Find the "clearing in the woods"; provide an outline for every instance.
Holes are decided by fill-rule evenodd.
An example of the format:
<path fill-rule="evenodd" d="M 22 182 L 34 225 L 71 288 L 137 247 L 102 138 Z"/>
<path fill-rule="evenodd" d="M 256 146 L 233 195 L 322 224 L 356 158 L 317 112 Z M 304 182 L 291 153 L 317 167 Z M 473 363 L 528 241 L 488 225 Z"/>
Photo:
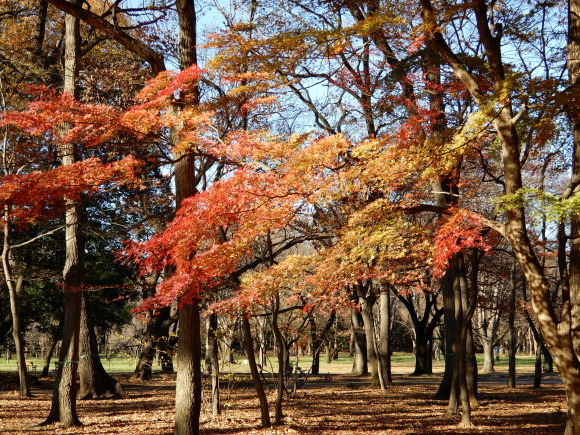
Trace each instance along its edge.
<path fill-rule="evenodd" d="M 507 377 L 503 360 L 498 364 L 494 373 L 479 375 L 480 404 L 473 409 L 475 428 L 461 429 L 457 427 L 459 416 L 446 417 L 445 412 L 447 403 L 433 398 L 441 378 L 442 362 L 434 362 L 434 375 L 412 376 L 412 358 L 400 356 L 393 369 L 395 385 L 386 391 L 370 387 L 368 376 L 352 376 L 348 374 L 349 360 L 344 359 L 329 365 L 322 364 L 322 375 L 309 377 L 307 383 L 298 390 L 295 397 L 284 401 L 285 425 L 271 429 L 260 429 L 260 414 L 256 397 L 248 376 L 242 373 L 248 367 L 241 363 L 229 367 L 236 373 L 222 375 L 222 415 L 216 418 L 211 416 L 211 403 L 204 403 L 201 422 L 201 432 L 205 434 L 296 433 L 321 434 L 434 434 L 439 433 L 460 434 L 467 433 L 504 434 L 547 434 L 564 433 L 566 407 L 563 388 L 556 373 L 546 375 L 541 389 L 532 389 L 532 369 L 527 358 L 522 357 L 518 372 L 518 387 L 512 390 L 505 387 Z M 128 380 L 128 374 L 118 373 L 130 395 L 129 399 L 114 400 L 108 399 L 80 401 L 78 405 L 83 426 L 64 429 L 57 426 L 37 427 L 50 410 L 51 378 L 41 378 L 33 383 L 33 398 L 22 398 L 17 395 L 17 378 L 0 371 L 0 433 L 15 434 L 115 434 L 120 433 L 143 434 L 173 434 L 175 376 L 157 374 L 150 382 Z M 269 397 L 272 404 L 275 399 L 275 389 L 270 384 Z"/>

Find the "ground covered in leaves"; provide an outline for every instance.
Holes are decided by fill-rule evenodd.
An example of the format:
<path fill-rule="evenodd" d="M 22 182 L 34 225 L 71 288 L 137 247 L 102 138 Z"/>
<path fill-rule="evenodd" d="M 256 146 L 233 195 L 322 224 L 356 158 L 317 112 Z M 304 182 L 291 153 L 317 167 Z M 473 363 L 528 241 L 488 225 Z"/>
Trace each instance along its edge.
<path fill-rule="evenodd" d="M 527 382 L 514 390 L 507 389 L 503 378 L 498 375 L 487 376 L 480 386 L 480 405 L 472 411 L 475 428 L 461 429 L 457 427 L 459 416 L 445 417 L 446 402 L 433 399 L 440 376 L 415 377 L 401 374 L 395 378 L 396 385 L 385 391 L 369 387 L 367 378 L 339 375 L 312 378 L 297 392 L 296 397 L 285 402 L 285 425 L 269 430 L 259 428 L 260 418 L 257 400 L 250 384 L 241 376 L 225 378 L 222 390 L 223 414 L 216 419 L 210 416 L 208 403 L 204 404 L 201 429 L 203 434 L 297 434 L 301 433 L 316 434 L 435 434 L 439 433 L 456 434 L 482 433 L 487 434 L 563 434 L 565 422 L 565 407 L 563 387 L 552 376 L 551 383 L 538 390 L 532 389 Z M 0 376 L 0 434 L 114 434 L 126 432 L 133 434 L 173 434 L 174 377 L 157 378 L 149 382 L 124 381 L 131 398 L 119 400 L 109 399 L 78 401 L 78 409 L 83 426 L 67 429 L 56 426 L 35 426 L 47 416 L 50 406 L 51 391 L 50 378 L 34 381 L 33 398 L 20 398 L 17 394 L 15 380 Z M 271 387 L 270 398 L 273 404 L 275 393 Z"/>

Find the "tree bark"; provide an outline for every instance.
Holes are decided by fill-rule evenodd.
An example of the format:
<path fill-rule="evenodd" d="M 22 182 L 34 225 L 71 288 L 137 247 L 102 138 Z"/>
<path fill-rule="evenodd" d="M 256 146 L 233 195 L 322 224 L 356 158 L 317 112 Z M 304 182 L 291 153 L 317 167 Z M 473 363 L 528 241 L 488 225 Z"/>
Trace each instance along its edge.
<path fill-rule="evenodd" d="M 91 399 L 107 396 L 111 396 L 119 398 L 127 398 L 128 396 L 119 381 L 109 375 L 105 370 L 102 364 L 98 351 L 98 346 L 89 303 L 87 294 L 83 293 L 82 300 L 79 346 L 79 376 L 80 380 L 79 385 L 79 399 Z"/>
<path fill-rule="evenodd" d="M 84 232 L 82 226 L 82 207 L 65 197 L 66 210 L 65 215 L 65 264 L 63 270 L 63 298 L 64 312 L 63 335 L 56 379 L 50 412 L 43 424 L 59 422 L 65 427 L 81 425 L 76 409 L 77 377 L 79 357 L 79 341 L 82 288 L 84 277 Z M 64 91 L 77 98 L 78 59 L 80 51 L 80 43 L 79 20 L 70 15 L 65 16 L 65 51 L 64 74 Z M 76 146 L 70 143 L 61 145 L 59 152 L 62 165 L 69 165 L 74 163 L 78 160 Z M 72 4 L 80 5 L 80 0 L 73 0 Z M 66 125 L 62 129 L 69 129 Z"/>
<path fill-rule="evenodd" d="M 190 435 L 199 433 L 199 420 L 201 405 L 201 400 L 195 400 L 201 397 L 201 347 L 199 305 L 199 301 L 195 299 L 179 308 L 179 340 L 180 344 L 177 355 L 178 369 L 176 383 L 175 431 L 175 435 Z M 181 343 L 188 343 L 182 347 Z"/>
<path fill-rule="evenodd" d="M 44 377 L 48 376 L 48 375 L 50 368 L 50 364 L 54 350 L 58 341 L 55 337 L 51 337 L 50 341 L 46 355 L 44 359 L 42 373 L 41 371 L 41 376 Z"/>
<path fill-rule="evenodd" d="M 262 426 L 265 428 L 271 427 L 268 402 L 262 384 L 256 363 L 254 349 L 254 345 L 251 333 L 251 326 L 248 318 L 244 317 L 242 323 L 245 345 L 248 361 L 253 382 L 260 403 L 261 419 Z"/>
<path fill-rule="evenodd" d="M 517 339 L 516 335 L 514 321 L 515 323 L 515 310 L 516 288 L 516 277 L 515 262 L 511 272 L 511 283 L 508 312 L 508 373 L 507 388 L 516 388 L 516 343 Z"/>
<path fill-rule="evenodd" d="M 24 397 L 30 397 L 31 393 L 24 352 L 24 344 L 22 335 L 20 314 L 18 306 L 18 295 L 23 283 L 23 278 L 21 274 L 16 282 L 14 282 L 10 260 L 10 248 L 9 207 L 5 205 L 4 226 L 4 232 L 2 258 L 2 262 L 5 280 L 8 288 L 11 314 L 12 320 L 12 335 L 16 350 L 18 371 L 19 379 L 20 395 Z"/>
<path fill-rule="evenodd" d="M 201 407 L 201 395 L 202 391 L 201 374 L 201 346 L 199 302 L 199 295 L 185 295 L 187 299 L 186 304 L 182 304 L 179 309 L 178 368 L 176 387 L 176 411 L 175 418 L 176 422 L 175 435 L 190 435 L 199 433 L 199 418 Z M 196 40 L 196 14 L 193 0 L 176 0 L 176 4 L 179 32 L 179 66 L 183 70 L 197 63 Z M 183 155 L 179 152 L 175 152 L 173 156 L 175 160 L 174 171 L 177 209 L 184 199 L 197 193 L 195 182 L 195 160 L 193 155 Z M 181 129 L 177 126 L 172 128 L 171 137 L 174 143 L 178 142 Z M 194 105 L 199 104 L 199 90 L 197 86 L 190 91 L 193 97 L 192 101 Z M 174 104 L 172 109 L 177 112 L 181 109 L 180 104 Z"/>
<path fill-rule="evenodd" d="M 367 285 L 357 284 L 353 286 L 358 298 L 358 302 L 360 307 L 360 311 L 363 321 L 367 352 L 367 359 L 371 374 L 371 386 L 380 386 L 379 364 L 376 350 L 374 324 L 371 312 L 373 308 L 374 302 L 372 295 L 367 295 Z"/>
<path fill-rule="evenodd" d="M 353 330 L 354 338 L 354 360 L 351 372 L 354 375 L 360 375 L 367 374 L 368 372 L 367 348 L 365 340 L 362 318 L 359 312 L 355 309 L 351 307 L 351 326 Z"/>
<path fill-rule="evenodd" d="M 391 307 L 390 292 L 388 288 L 382 288 L 379 297 L 379 311 L 380 315 L 379 328 L 379 343 L 378 356 L 381 361 L 381 368 L 383 371 L 383 377 L 385 386 L 393 386 L 391 367 Z"/>
<path fill-rule="evenodd" d="M 211 370 L 211 375 L 212 383 L 211 387 L 212 407 L 212 415 L 217 416 L 221 413 L 220 392 L 220 387 L 219 383 L 220 379 L 219 360 L 219 349 L 217 336 L 218 324 L 217 313 L 210 313 L 208 320 L 208 344 L 206 352 L 208 353 Z"/>
<path fill-rule="evenodd" d="M 286 344 L 284 340 L 278 324 L 278 318 L 280 303 L 279 293 L 276 293 L 272 315 L 272 330 L 277 344 L 276 349 L 278 363 L 277 392 L 275 406 L 275 414 L 274 425 L 281 425 L 283 417 L 282 405 L 285 388 L 285 376 L 287 368 L 286 353 L 287 353 Z"/>

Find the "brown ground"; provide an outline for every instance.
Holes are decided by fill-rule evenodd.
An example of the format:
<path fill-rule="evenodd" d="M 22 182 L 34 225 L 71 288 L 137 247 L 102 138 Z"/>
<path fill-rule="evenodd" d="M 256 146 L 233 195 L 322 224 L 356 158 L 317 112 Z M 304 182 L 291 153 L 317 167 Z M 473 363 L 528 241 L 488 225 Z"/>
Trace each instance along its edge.
<path fill-rule="evenodd" d="M 366 378 L 338 375 L 310 379 L 307 385 L 298 391 L 296 397 L 285 402 L 286 424 L 278 429 L 267 430 L 259 429 L 259 414 L 256 397 L 248 383 L 240 381 L 225 382 L 222 391 L 223 415 L 215 419 L 205 411 L 202 416 L 202 434 L 354 434 L 465 434 L 470 433 L 493 434 L 563 434 L 565 419 L 565 403 L 562 384 L 551 384 L 536 390 L 524 385 L 512 391 L 504 387 L 504 379 L 498 375 L 484 377 L 487 385 L 480 385 L 480 406 L 473 411 L 473 419 L 476 427 L 472 429 L 457 428 L 458 417 L 445 417 L 445 402 L 432 399 L 439 376 L 428 377 L 396 376 L 397 385 L 385 392 L 369 388 Z M 14 389 L 16 385 L 5 381 L 0 386 L 0 434 L 130 434 L 173 434 L 172 426 L 174 399 L 174 379 L 167 377 L 144 383 L 126 382 L 131 398 L 122 400 L 96 400 L 80 401 L 78 407 L 83 427 L 64 429 L 55 426 L 35 427 L 48 414 L 51 394 L 49 380 L 38 381 L 33 389 L 35 398 L 19 398 Z M 274 401 L 274 392 L 270 391 L 270 400 Z"/>

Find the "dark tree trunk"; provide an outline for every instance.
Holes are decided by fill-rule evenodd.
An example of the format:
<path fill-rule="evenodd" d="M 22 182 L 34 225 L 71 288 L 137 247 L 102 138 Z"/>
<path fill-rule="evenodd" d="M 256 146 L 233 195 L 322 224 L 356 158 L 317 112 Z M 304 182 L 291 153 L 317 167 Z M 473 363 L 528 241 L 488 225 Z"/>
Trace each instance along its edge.
<path fill-rule="evenodd" d="M 268 402 L 263 387 L 256 363 L 254 349 L 254 345 L 251 333 L 251 326 L 248 318 L 244 317 L 242 323 L 245 345 L 249 365 L 253 383 L 260 403 L 261 419 L 262 426 L 265 428 L 271 427 Z"/>
<path fill-rule="evenodd" d="M 445 364 L 444 375 L 434 398 L 444 400 L 449 399 L 451 392 L 454 368 L 455 366 L 456 342 L 457 328 L 455 318 L 455 302 L 453 290 L 453 273 L 450 266 L 442 279 L 441 286 L 443 295 L 444 313 L 445 337 Z"/>
<path fill-rule="evenodd" d="M 58 341 L 55 337 L 51 337 L 50 341 L 46 355 L 44 359 L 42 373 L 41 371 L 41 376 L 44 377 L 48 376 L 48 375 L 50 368 L 50 364 L 54 350 Z"/>
<path fill-rule="evenodd" d="M 212 406 L 212 415 L 216 416 L 221 413 L 219 380 L 220 378 L 218 346 L 217 332 L 218 326 L 218 318 L 216 313 L 210 313 L 208 320 L 208 333 L 207 348 L 206 352 L 209 357 L 205 362 L 209 362 L 210 371 L 212 382 L 211 388 Z"/>
<path fill-rule="evenodd" d="M 276 294 L 273 312 L 272 313 L 272 329 L 276 342 L 276 350 L 278 363 L 277 392 L 275 406 L 275 416 L 274 425 L 282 425 L 283 416 L 282 405 L 285 388 L 285 376 L 287 369 L 287 353 L 286 344 L 284 340 L 278 324 L 278 316 L 280 303 L 279 294 Z"/>
<path fill-rule="evenodd" d="M 81 424 L 77 414 L 76 404 L 78 363 L 79 359 L 79 343 L 80 319 L 82 300 L 82 286 L 84 278 L 84 232 L 82 226 L 82 207 L 68 199 L 64 199 L 67 206 L 65 214 L 65 264 L 63 270 L 63 302 L 64 312 L 63 335 L 57 373 L 49 415 L 43 424 L 60 423 L 65 427 L 69 427 Z M 64 91 L 76 97 L 77 93 L 78 62 L 80 51 L 79 21 L 70 15 L 65 16 L 65 46 Z M 72 164 L 78 161 L 76 148 L 73 143 L 62 144 L 59 150 L 60 158 L 63 166 Z M 73 4 L 80 5 L 80 0 L 73 0 Z"/>
<path fill-rule="evenodd" d="M 175 435 L 190 435 L 199 433 L 199 421 L 201 406 L 201 347 L 199 302 L 196 298 L 179 308 L 179 346 L 177 356 L 178 369 L 176 383 L 175 430 Z"/>
<path fill-rule="evenodd" d="M 169 337 L 169 332 L 172 322 L 170 318 L 170 307 L 164 307 L 159 309 L 157 313 L 150 312 L 150 316 L 147 320 L 144 340 L 144 344 L 140 353 L 135 370 L 131 378 L 143 380 L 151 380 L 152 374 L 152 368 L 156 352 L 158 348 L 158 344 Z"/>
<path fill-rule="evenodd" d="M 322 346 L 322 341 L 317 331 L 317 325 L 311 310 L 309 311 L 308 316 L 312 346 L 312 357 L 311 374 L 315 375 L 319 375 L 320 365 L 320 354 Z"/>
<path fill-rule="evenodd" d="M 83 292 L 79 345 L 79 376 L 80 380 L 79 395 L 79 399 L 92 399 L 107 396 L 111 396 L 119 398 L 127 398 L 128 396 L 124 390 L 120 382 L 109 375 L 105 370 L 102 364 L 98 351 L 98 347 L 90 306 L 87 295 Z"/>
<path fill-rule="evenodd" d="M 432 374 L 432 337 L 427 336 L 424 330 L 416 328 L 415 331 L 415 368 L 414 375 L 427 374 Z"/>

